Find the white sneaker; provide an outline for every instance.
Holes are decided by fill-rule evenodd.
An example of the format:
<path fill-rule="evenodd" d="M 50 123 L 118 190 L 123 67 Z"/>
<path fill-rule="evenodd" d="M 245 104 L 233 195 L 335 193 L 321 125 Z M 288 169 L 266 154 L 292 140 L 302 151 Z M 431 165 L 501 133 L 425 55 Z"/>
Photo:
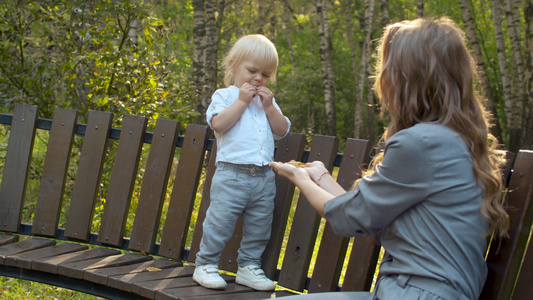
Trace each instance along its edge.
<path fill-rule="evenodd" d="M 271 291 L 275 289 L 276 285 L 273 281 L 266 277 L 264 271 L 258 266 L 254 265 L 251 265 L 239 268 L 235 279 L 236 283 L 250 287 L 256 290 L 265 291 Z"/>
<path fill-rule="evenodd" d="M 226 281 L 220 276 L 218 267 L 215 265 L 202 265 L 200 266 L 196 266 L 195 270 L 193 274 L 193 280 L 204 287 L 212 289 L 225 289 L 227 285 Z"/>

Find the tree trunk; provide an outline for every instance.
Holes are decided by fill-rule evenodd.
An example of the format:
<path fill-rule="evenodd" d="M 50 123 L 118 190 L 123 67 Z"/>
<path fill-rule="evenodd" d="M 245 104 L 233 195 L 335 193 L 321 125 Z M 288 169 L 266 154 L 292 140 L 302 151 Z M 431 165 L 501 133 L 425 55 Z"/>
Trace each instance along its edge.
<path fill-rule="evenodd" d="M 205 120 L 205 110 L 202 104 L 202 89 L 206 82 L 205 66 L 206 60 L 205 62 L 206 41 L 206 30 L 205 26 L 206 22 L 205 9 L 205 5 L 204 0 L 192 0 L 193 8 L 193 20 L 194 24 L 193 31 L 193 36 L 194 48 L 192 58 L 193 58 L 192 69 L 191 73 L 193 77 L 193 81 L 195 86 L 195 99 L 194 108 L 200 115 L 195 118 L 194 123 L 204 124 Z"/>
<path fill-rule="evenodd" d="M 380 0 L 381 2 L 381 17 L 382 15 L 381 23 L 381 27 L 383 27 L 383 28 L 388 25 L 390 21 L 389 14 L 388 4 L 388 0 Z"/>
<path fill-rule="evenodd" d="M 416 12 L 417 18 L 421 18 L 424 17 L 424 0 L 417 0 L 416 3 Z"/>
<path fill-rule="evenodd" d="M 367 80 L 367 105 L 366 109 L 367 115 L 367 122 L 368 128 L 366 138 L 371 141 L 377 141 L 376 136 L 377 113 L 375 109 L 376 107 L 375 100 L 374 102 L 375 96 L 373 90 L 373 84 L 372 80 Z M 370 62 L 367 66 L 367 74 L 372 74 L 372 65 Z"/>
<path fill-rule="evenodd" d="M 139 19 L 134 19 L 131 23 L 131 27 L 128 33 L 128 39 L 130 40 L 132 45 L 138 46 L 138 38 L 140 23 Z"/>
<path fill-rule="evenodd" d="M 519 1 L 515 0 L 508 0 L 503 2 L 505 3 L 505 12 L 511 44 L 513 72 L 511 73 L 512 77 L 512 93 L 514 100 L 511 109 L 512 109 L 511 114 L 513 119 L 510 128 L 509 150 L 516 153 L 520 149 L 522 140 L 525 140 L 524 132 L 522 124 L 525 117 L 524 112 L 525 102 L 526 100 L 524 86 L 524 64 L 522 56 L 522 47 L 521 42 Z"/>
<path fill-rule="evenodd" d="M 533 0 L 526 0 L 524 9 L 525 29 L 525 45 L 526 53 L 525 58 L 526 58 L 524 78 L 526 97 L 526 104 L 524 108 L 525 117 L 524 122 L 525 135 L 526 139 L 522 145 L 522 147 L 529 149 L 533 149 L 533 73 Z"/>
<path fill-rule="evenodd" d="M 364 93 L 365 87 L 368 77 L 367 69 L 370 62 L 370 39 L 372 27 L 374 11 L 374 0 L 364 0 L 364 40 L 361 53 L 361 61 L 359 71 L 359 76 L 358 87 L 356 93 L 356 99 L 354 133 L 354 138 L 363 138 L 363 126 L 364 120 L 363 113 Z M 372 91 L 366 91 L 370 93 Z"/>
<path fill-rule="evenodd" d="M 194 26 L 193 33 L 194 45 L 192 71 L 193 79 L 196 89 L 196 94 L 194 106 L 199 115 L 195 117 L 194 123 L 205 124 L 205 112 L 210 102 L 211 96 L 216 89 L 217 77 L 217 65 L 218 45 L 220 28 L 215 17 L 217 5 L 214 0 L 192 0 L 193 4 L 194 14 L 193 18 Z M 223 0 L 221 6 L 224 7 Z"/>
<path fill-rule="evenodd" d="M 348 42 L 350 48 L 351 66 L 352 74 L 354 78 L 353 83 L 354 81 L 354 86 L 358 87 L 358 63 L 356 49 L 356 43 L 354 39 L 354 23 L 352 15 L 353 11 L 352 0 L 344 0 L 344 8 L 343 10 L 345 14 L 346 20 L 346 31 Z M 354 126 L 363 126 L 357 123 L 363 122 L 362 118 L 357 119 L 357 110 L 356 112 L 356 118 L 354 122 Z M 357 102 L 357 97 L 354 97 L 354 102 L 358 103 Z"/>
<path fill-rule="evenodd" d="M 288 46 L 291 68 L 291 76 L 295 75 L 296 66 L 295 59 L 294 50 L 292 44 L 293 42 L 291 37 L 294 31 L 293 23 L 291 22 L 291 18 L 294 14 L 293 10 L 287 2 L 284 2 L 282 21 L 284 25 L 285 31 L 285 38 L 287 42 Z M 305 128 L 305 114 L 303 106 L 304 97 L 300 97 L 296 99 L 298 108 L 298 117 L 296 120 L 292 120 L 293 124 L 293 128 Z"/>
<path fill-rule="evenodd" d="M 501 129 L 496 107 L 490 86 L 490 82 L 486 70 L 481 48 L 476 31 L 476 26 L 469 0 L 460 0 L 460 6 L 462 14 L 462 18 L 464 22 L 466 35 L 471 48 L 471 52 L 476 62 L 478 74 L 482 91 L 482 94 L 485 100 L 485 105 L 494 117 L 495 126 L 491 128 L 492 134 L 501 140 Z"/>
<path fill-rule="evenodd" d="M 257 23 L 258 28 L 257 33 L 265 35 L 265 30 L 264 28 L 267 22 L 267 16 L 268 10 L 266 6 L 266 2 L 267 1 L 263 0 L 257 2 L 258 7 L 257 9 L 258 17 L 256 21 Z"/>
<path fill-rule="evenodd" d="M 333 67 L 333 51 L 331 41 L 329 22 L 327 4 L 327 0 L 318 0 L 316 7 L 317 11 L 320 47 L 321 65 L 323 80 L 323 85 L 325 106 L 327 130 L 327 134 L 334 136 L 336 135 L 336 123 L 335 100 L 334 85 L 335 79 Z"/>
<path fill-rule="evenodd" d="M 223 14 L 220 10 L 223 10 L 224 8 L 225 1 L 219 1 L 220 8 L 221 9 L 217 12 L 217 5 L 215 0 L 208 0 L 205 2 L 206 22 L 206 41 L 205 58 L 206 82 L 202 90 L 201 103 L 203 109 L 201 115 L 203 120 L 205 120 L 205 112 L 211 100 L 212 94 L 216 91 L 217 85 L 217 69 L 218 48 L 220 31 L 220 27 L 217 22 L 216 15 L 218 13 L 220 18 L 222 18 Z"/>
<path fill-rule="evenodd" d="M 511 144 L 516 144 L 516 139 L 511 132 L 516 132 L 517 120 L 521 118 L 521 114 L 517 119 L 513 109 L 517 106 L 518 99 L 512 95 L 511 81 L 507 63 L 505 53 L 505 43 L 502 28 L 502 20 L 500 2 L 499 0 L 492 0 L 492 8 L 494 23 L 494 27 L 497 47 L 498 59 L 500 69 L 505 106 L 508 132 L 509 132 L 507 140 L 507 149 L 511 149 Z"/>

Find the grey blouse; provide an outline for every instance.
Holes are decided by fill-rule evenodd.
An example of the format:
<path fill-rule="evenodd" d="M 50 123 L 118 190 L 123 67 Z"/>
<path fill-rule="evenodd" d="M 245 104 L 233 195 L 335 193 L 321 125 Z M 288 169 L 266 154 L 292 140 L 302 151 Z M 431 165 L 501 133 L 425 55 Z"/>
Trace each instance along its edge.
<path fill-rule="evenodd" d="M 325 214 L 333 229 L 338 234 L 344 236 L 366 235 L 375 237 L 387 252 L 380 266 L 380 274 L 402 274 L 426 277 L 445 282 L 471 299 L 477 299 L 483 286 L 487 272 L 484 257 L 486 250 L 486 233 L 489 225 L 481 215 L 480 210 L 484 195 L 476 180 L 471 157 L 466 144 L 458 134 L 443 125 L 422 123 L 396 133 L 385 144 L 385 156 L 374 174 L 363 178 L 355 189 L 330 201 L 325 204 Z"/>

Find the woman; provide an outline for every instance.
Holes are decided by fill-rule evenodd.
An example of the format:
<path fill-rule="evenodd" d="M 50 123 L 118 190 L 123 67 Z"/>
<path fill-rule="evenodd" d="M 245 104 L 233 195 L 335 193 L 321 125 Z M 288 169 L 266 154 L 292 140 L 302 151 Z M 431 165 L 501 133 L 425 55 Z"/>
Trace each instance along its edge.
<path fill-rule="evenodd" d="M 287 178 L 297 186 L 320 215 L 327 218 L 336 234 L 347 236 L 362 235 L 372 237 L 385 248 L 386 254 L 380 265 L 381 278 L 372 293 L 355 292 L 327 293 L 329 298 L 341 299 L 478 299 L 488 271 L 484 259 L 487 235 L 495 230 L 498 235 L 505 236 L 508 225 L 508 218 L 499 201 L 502 187 L 500 167 L 504 157 L 495 148 L 497 143 L 489 133 L 488 115 L 474 89 L 475 67 L 464 40 L 464 34 L 451 19 L 444 17 L 400 22 L 386 27 L 379 44 L 377 74 L 374 88 L 382 104 L 382 110 L 391 118 L 383 136 L 385 147 L 383 153 L 374 157 L 373 169 L 356 184 L 353 190 L 346 192 L 335 181 L 321 162 L 312 162 L 301 168 L 274 162 L 269 165 L 280 175 Z M 324 299 L 324 294 L 310 294 L 298 297 Z"/>

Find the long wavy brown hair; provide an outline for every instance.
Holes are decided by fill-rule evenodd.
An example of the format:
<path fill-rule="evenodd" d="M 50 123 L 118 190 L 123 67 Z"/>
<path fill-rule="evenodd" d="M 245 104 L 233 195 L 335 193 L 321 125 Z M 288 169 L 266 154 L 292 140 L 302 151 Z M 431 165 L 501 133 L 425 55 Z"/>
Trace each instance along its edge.
<path fill-rule="evenodd" d="M 447 16 L 434 19 L 419 19 L 392 24 L 386 27 L 377 49 L 377 64 L 374 88 L 382 104 L 382 113 L 389 116 L 390 122 L 381 139 L 385 141 L 401 130 L 419 123 L 437 123 L 445 125 L 459 134 L 468 146 L 472 157 L 474 170 L 479 185 L 486 195 L 480 212 L 490 224 L 490 231 L 502 236 L 507 234 L 509 219 L 501 203 L 501 194 L 503 189 L 501 167 L 505 163 L 503 151 L 498 150 L 498 142 L 489 132 L 489 115 L 475 89 L 476 74 L 474 61 L 465 44 L 464 32 Z M 383 158 L 383 153 L 373 159 L 370 173 Z"/>

